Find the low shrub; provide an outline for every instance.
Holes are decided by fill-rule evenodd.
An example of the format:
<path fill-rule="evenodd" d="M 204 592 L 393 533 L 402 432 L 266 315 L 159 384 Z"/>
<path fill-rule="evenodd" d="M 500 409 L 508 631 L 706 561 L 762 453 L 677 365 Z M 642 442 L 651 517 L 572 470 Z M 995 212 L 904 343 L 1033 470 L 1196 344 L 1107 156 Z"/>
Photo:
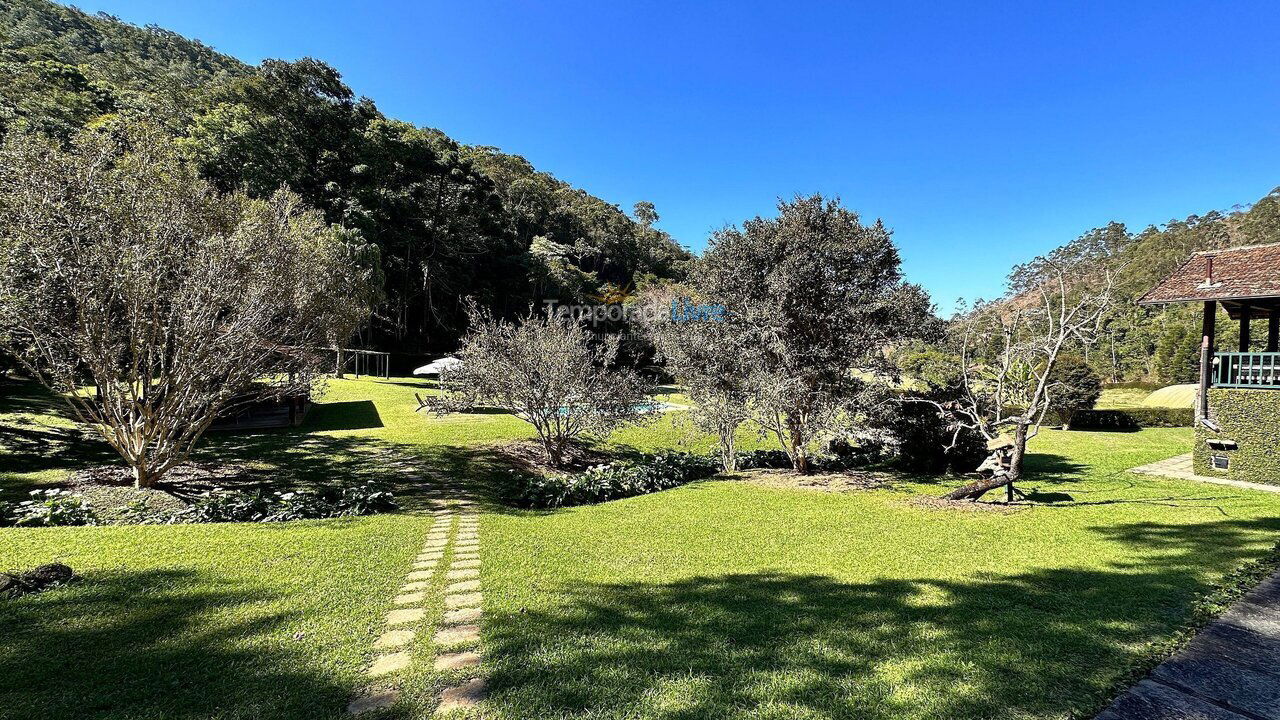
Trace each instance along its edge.
<path fill-rule="evenodd" d="M 750 452 L 738 453 L 737 458 L 737 466 L 739 470 L 747 470 L 760 468 L 769 469 L 788 469 L 792 467 L 792 463 L 788 454 L 781 450 L 756 450 Z"/>
<path fill-rule="evenodd" d="M 1194 427 L 1194 408 L 1134 407 L 1135 408 L 1079 410 L 1071 418 L 1071 430 L 1129 430 L 1147 427 Z M 1060 426 L 1065 422 L 1061 415 L 1051 411 L 1045 415 L 1044 426 Z M 1008 417 L 1022 412 L 1017 408 L 1006 408 L 1004 415 Z"/>
<path fill-rule="evenodd" d="M 1185 408 L 1140 407 L 1140 408 L 1082 410 L 1075 413 L 1071 422 L 1072 429 L 1086 430 L 1137 429 L 1148 427 L 1190 427 L 1194 425 L 1194 408 Z"/>
<path fill-rule="evenodd" d="M 509 471 L 510 480 L 508 498 L 511 503 L 521 507 L 546 509 L 591 504 L 651 493 L 679 486 L 715 474 L 719 467 L 718 462 L 709 457 L 677 452 L 670 452 L 647 457 L 643 460 L 633 462 L 623 461 L 597 465 L 579 473 L 535 475 L 515 470 Z"/>
<path fill-rule="evenodd" d="M 1112 383 L 1106 382 L 1102 383 L 1103 390 L 1110 389 L 1137 389 L 1149 391 L 1153 391 L 1163 387 L 1168 383 L 1163 383 L 1147 381 L 1128 381 L 1124 382 L 1118 382 Z"/>
<path fill-rule="evenodd" d="M 214 490 L 197 499 L 188 509 L 178 514 L 174 519 L 186 522 L 276 522 L 366 515 L 397 508 L 393 494 L 377 483 L 370 482 L 365 484 L 324 491 L 303 490 L 266 494 L 260 491 L 240 491 Z"/>
<path fill-rule="evenodd" d="M 841 440 L 829 444 L 826 452 L 810 456 L 810 465 L 814 472 L 838 472 L 867 466 L 876 459 L 877 451 Z M 790 457 L 783 450 L 757 450 L 737 454 L 737 466 L 739 470 L 764 469 L 789 469 L 793 467 Z"/>
<path fill-rule="evenodd" d="M 14 504 L 8 503 L 7 512 L 0 516 L 0 525 L 10 525 L 22 527 L 71 526 L 92 525 L 97 524 L 97 518 L 92 508 L 77 494 L 66 490 L 54 489 L 30 491 L 32 499 Z"/>

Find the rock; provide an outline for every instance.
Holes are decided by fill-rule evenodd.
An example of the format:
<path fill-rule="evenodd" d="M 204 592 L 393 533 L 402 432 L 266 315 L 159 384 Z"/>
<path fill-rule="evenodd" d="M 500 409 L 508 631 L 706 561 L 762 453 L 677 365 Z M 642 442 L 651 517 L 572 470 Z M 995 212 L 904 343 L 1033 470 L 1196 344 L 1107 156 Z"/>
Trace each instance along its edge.
<path fill-rule="evenodd" d="M 70 582 L 76 578 L 70 567 L 60 563 L 52 563 L 39 566 L 32 570 L 17 575 L 6 573 L 0 573 L 0 597 L 11 598 L 16 598 L 26 594 L 35 593 Z"/>

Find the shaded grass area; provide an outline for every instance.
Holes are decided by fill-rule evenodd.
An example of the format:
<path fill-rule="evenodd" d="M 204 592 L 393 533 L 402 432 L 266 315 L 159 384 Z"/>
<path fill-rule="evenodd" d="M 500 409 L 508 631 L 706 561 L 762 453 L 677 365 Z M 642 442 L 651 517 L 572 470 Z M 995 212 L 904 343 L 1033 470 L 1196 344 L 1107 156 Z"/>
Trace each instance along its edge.
<path fill-rule="evenodd" d="M 208 433 L 193 455 L 193 461 L 247 465 L 278 488 L 309 487 L 374 480 L 387 483 L 408 508 L 418 508 L 436 478 L 465 476 L 482 488 L 491 488 L 499 471 L 511 464 L 491 447 L 496 443 L 534 438 L 530 425 L 506 413 L 484 412 L 440 416 L 418 411 L 414 392 L 424 396 L 438 392 L 433 381 L 410 378 L 328 380 L 324 394 L 299 427 L 243 432 L 219 431 Z M 120 463 L 118 456 L 97 434 L 67 419 L 65 405 L 31 381 L 0 381 L 0 499 L 18 499 L 33 487 L 57 485 L 66 481 L 68 471 L 96 465 Z M 710 453 L 715 438 L 694 428 L 683 412 L 656 414 L 643 424 L 619 430 L 603 447 L 620 455 L 674 449 Z M 771 445 L 744 427 L 740 438 L 744 449 Z"/>
<path fill-rule="evenodd" d="M 1149 662 L 1192 615 L 1197 597 L 1210 592 L 1234 566 L 1266 555 L 1280 532 L 1280 497 L 1128 475 L 1126 467 L 1178 453 L 1190 440 L 1186 429 L 1163 429 L 1124 434 L 1047 432 L 1036 441 L 1027 491 L 1054 499 L 1008 513 L 964 512 L 916 507 L 910 500 L 920 493 L 936 494 L 950 482 L 895 484 L 893 489 L 844 494 L 781 490 L 730 482 L 706 482 L 661 494 L 551 513 L 489 517 L 489 655 L 494 661 L 495 712 L 506 718 L 1087 718 L 1135 669 Z"/>
<path fill-rule="evenodd" d="M 21 567 L 56 559 L 70 564 L 84 579 L 69 587 L 0 604 L 0 718 L 323 718 L 336 717 L 362 679 L 361 671 L 391 595 L 430 523 L 424 517 L 380 516 L 355 520 L 296 523 L 17 529 L 0 530 L 0 568 Z"/>

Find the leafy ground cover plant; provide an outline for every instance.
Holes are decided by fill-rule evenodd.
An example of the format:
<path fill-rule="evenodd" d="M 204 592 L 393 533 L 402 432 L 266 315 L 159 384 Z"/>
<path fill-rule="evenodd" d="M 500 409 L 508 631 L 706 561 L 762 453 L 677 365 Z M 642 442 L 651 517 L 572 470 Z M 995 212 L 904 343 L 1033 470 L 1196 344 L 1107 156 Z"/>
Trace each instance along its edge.
<path fill-rule="evenodd" d="M 686 453 L 670 452 L 647 457 L 640 461 L 622 461 L 595 465 L 582 472 L 537 475 L 515 470 L 509 471 L 510 500 L 518 506 L 533 508 L 553 508 L 591 504 L 651 493 L 675 487 L 713 475 L 718 469 L 719 463 L 709 457 Z"/>

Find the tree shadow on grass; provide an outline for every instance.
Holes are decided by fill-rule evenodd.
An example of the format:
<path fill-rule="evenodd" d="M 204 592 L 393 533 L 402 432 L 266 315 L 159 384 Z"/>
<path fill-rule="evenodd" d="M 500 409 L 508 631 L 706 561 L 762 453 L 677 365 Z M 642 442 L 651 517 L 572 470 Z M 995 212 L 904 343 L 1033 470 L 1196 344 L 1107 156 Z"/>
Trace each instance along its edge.
<path fill-rule="evenodd" d="M 1053 567 L 1003 575 L 975 573 L 966 579 L 887 579 L 847 584 L 822 575 L 763 572 L 694 577 L 667 583 L 565 584 L 553 606 L 491 614 L 487 622 L 495 706 L 507 717 L 678 718 L 898 718 L 1087 717 L 1105 705 L 1126 675 L 1150 660 L 1143 646 L 1168 637 L 1189 616 L 1193 599 L 1211 588 L 1211 575 L 1257 555 L 1257 539 L 1280 528 L 1276 519 L 1181 525 L 1146 523 L 1094 529 L 1103 537 L 1126 548 L 1132 561 L 1101 568 Z"/>
<path fill-rule="evenodd" d="M 0 604 L 0 718 L 64 718 L 77 720 L 131 718 L 314 718 L 337 717 L 351 690 L 327 677 L 322 658 L 305 652 L 307 637 L 296 644 L 262 642 L 257 636 L 278 630 L 295 618 L 288 613 L 267 613 L 254 607 L 276 597 L 260 588 L 212 583 L 189 570 L 151 570 L 142 572 L 99 572 L 75 585 Z M 243 619 L 228 620 L 229 615 L 243 615 Z"/>
<path fill-rule="evenodd" d="M 304 422 L 305 429 L 310 432 L 321 431 L 373 429 L 385 427 L 374 402 L 370 400 L 319 403 L 313 405 Z"/>

